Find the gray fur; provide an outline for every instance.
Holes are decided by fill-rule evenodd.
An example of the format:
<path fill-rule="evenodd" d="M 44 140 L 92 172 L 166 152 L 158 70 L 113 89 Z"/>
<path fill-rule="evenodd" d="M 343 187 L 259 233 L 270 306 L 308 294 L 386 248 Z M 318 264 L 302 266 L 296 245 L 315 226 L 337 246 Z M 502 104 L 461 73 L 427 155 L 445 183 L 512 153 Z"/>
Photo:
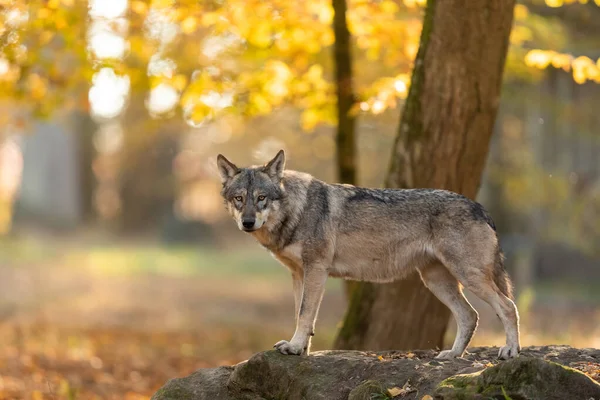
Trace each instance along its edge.
<path fill-rule="evenodd" d="M 443 351 L 437 356 L 441 358 L 462 357 L 477 327 L 478 315 L 463 295 L 463 285 L 490 304 L 504 323 L 508 344 L 500 349 L 499 357 L 504 359 L 517 356 L 520 350 L 518 313 L 512 298 L 510 280 L 504 268 L 494 223 L 482 205 L 456 193 L 434 189 L 371 189 L 339 184 L 328 184 L 304 173 L 285 169 L 285 156 L 282 150 L 268 165 L 239 168 L 219 154 L 218 165 L 223 184 L 222 194 L 227 208 L 241 229 L 249 233 L 292 273 L 296 316 L 296 331 L 291 341 L 279 341 L 275 346 L 283 354 L 307 354 L 326 280 L 329 276 L 369 282 L 390 282 L 404 277 L 416 270 L 425 284 L 452 312 L 458 324 L 458 332 L 452 349 Z"/>

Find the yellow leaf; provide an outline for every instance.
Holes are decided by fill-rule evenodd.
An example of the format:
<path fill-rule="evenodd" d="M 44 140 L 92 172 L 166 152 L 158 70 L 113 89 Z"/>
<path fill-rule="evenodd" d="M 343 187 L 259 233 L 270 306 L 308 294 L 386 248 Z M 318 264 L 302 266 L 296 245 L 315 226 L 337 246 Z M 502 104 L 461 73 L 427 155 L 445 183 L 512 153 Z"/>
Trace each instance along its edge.
<path fill-rule="evenodd" d="M 380 355 L 379 354 L 378 359 L 381 361 L 383 361 L 383 357 Z"/>
<path fill-rule="evenodd" d="M 187 83 L 187 79 L 185 75 L 181 74 L 179 74 L 174 77 L 173 78 L 171 83 L 173 87 L 174 87 L 180 91 L 183 91 Z"/>
<path fill-rule="evenodd" d="M 311 82 L 315 83 L 321 80 L 322 78 L 323 72 L 323 68 L 320 64 L 315 64 L 310 67 L 305 76 Z"/>
<path fill-rule="evenodd" d="M 215 24 L 219 19 L 219 15 L 215 12 L 207 12 L 209 13 L 205 13 L 202 15 L 202 19 L 201 21 L 202 25 L 207 26 Z"/>
<path fill-rule="evenodd" d="M 266 63 L 265 70 L 272 72 L 275 78 L 281 80 L 287 80 L 291 78 L 292 74 L 287 64 L 283 62 L 275 60 L 271 60 Z"/>
<path fill-rule="evenodd" d="M 526 6 L 521 4 L 516 4 L 514 10 L 514 15 L 516 19 L 525 19 L 528 15 L 529 11 L 527 7 Z"/>
<path fill-rule="evenodd" d="M 406 354 L 406 357 L 410 359 L 414 358 L 415 356 L 415 354 L 411 352 L 410 352 Z"/>
<path fill-rule="evenodd" d="M 255 111 L 260 114 L 265 114 L 270 112 L 272 108 L 271 105 L 265 96 L 259 93 L 251 93 L 249 97 L 250 102 Z"/>
<path fill-rule="evenodd" d="M 390 389 L 388 389 L 388 394 L 389 393 L 391 397 L 404 396 L 410 393 L 415 391 L 415 389 L 411 388 L 408 380 L 403 386 L 402 388 L 395 387 Z"/>
<path fill-rule="evenodd" d="M 422 397 L 421 400 L 433 400 L 433 397 L 429 395 L 426 395 Z"/>
<path fill-rule="evenodd" d="M 333 45 L 333 44 L 335 40 L 334 33 L 329 30 L 328 30 L 322 34 L 320 38 L 322 46 L 328 46 Z"/>
<path fill-rule="evenodd" d="M 182 21 L 181 26 L 182 31 L 186 34 L 190 34 L 194 32 L 196 30 L 197 26 L 197 21 L 195 17 L 191 16 L 188 17 Z"/>
<path fill-rule="evenodd" d="M 28 78 L 28 84 L 29 88 L 32 98 L 38 100 L 43 98 L 47 92 L 47 85 L 45 79 L 36 74 L 31 74 Z"/>
<path fill-rule="evenodd" d="M 39 39 L 41 44 L 43 45 L 48 43 L 54 36 L 55 32 L 47 30 L 41 33 Z"/>
<path fill-rule="evenodd" d="M 194 124 L 201 124 L 206 120 L 212 118 L 213 112 L 211 108 L 203 103 L 199 102 L 200 103 L 195 104 L 191 112 L 187 114 L 186 120 Z"/>
<path fill-rule="evenodd" d="M 314 109 L 308 109 L 304 110 L 301 116 L 301 126 L 304 131 L 312 131 L 317 124 L 318 124 L 320 120 L 318 111 Z"/>
<path fill-rule="evenodd" d="M 140 14 L 146 14 L 147 10 L 148 12 L 148 7 L 146 3 L 142 1 L 133 1 L 131 4 L 131 8 L 135 13 Z"/>
<path fill-rule="evenodd" d="M 60 5 L 60 0 L 49 0 L 47 3 L 47 7 L 53 9 L 57 9 Z"/>
<path fill-rule="evenodd" d="M 35 400 L 43 400 L 43 394 L 38 390 L 36 390 L 32 392 L 32 399 Z"/>
<path fill-rule="evenodd" d="M 51 14 L 51 11 L 47 8 L 40 8 L 37 13 L 37 16 L 38 20 L 44 20 L 48 18 Z"/>
<path fill-rule="evenodd" d="M 382 11 L 388 14 L 394 14 L 398 11 L 398 7 L 396 3 L 392 1 L 388 0 L 384 0 L 381 4 Z"/>
<path fill-rule="evenodd" d="M 333 18 L 333 8 L 328 4 L 330 3 L 325 3 L 327 4 L 320 8 L 318 13 L 319 19 L 319 21 L 323 24 L 330 24 Z"/>
<path fill-rule="evenodd" d="M 271 44 L 272 40 L 272 34 L 270 22 L 263 21 L 253 26 L 253 27 L 248 38 L 248 42 L 257 47 L 262 48 L 267 48 Z"/>
<path fill-rule="evenodd" d="M 167 8 L 171 8 L 173 5 L 173 0 L 152 0 L 152 7 L 156 9 Z"/>

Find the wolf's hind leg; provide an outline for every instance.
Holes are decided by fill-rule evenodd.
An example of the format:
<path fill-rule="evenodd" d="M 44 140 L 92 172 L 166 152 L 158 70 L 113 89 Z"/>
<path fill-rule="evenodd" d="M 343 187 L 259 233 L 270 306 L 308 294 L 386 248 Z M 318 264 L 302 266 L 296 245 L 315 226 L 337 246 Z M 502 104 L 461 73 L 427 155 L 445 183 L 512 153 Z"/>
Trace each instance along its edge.
<path fill-rule="evenodd" d="M 468 283 L 467 288 L 480 298 L 488 303 L 494 310 L 503 324 L 506 335 L 506 345 L 500 349 L 498 359 L 507 359 L 515 357 L 519 354 L 520 350 L 519 333 L 519 315 L 516 306 L 512 300 L 503 294 L 494 282 L 490 279 L 485 278 L 480 280 L 476 280 L 471 278 Z"/>
<path fill-rule="evenodd" d="M 508 359 L 517 356 L 520 351 L 519 328 L 519 315 L 516 306 L 512 300 L 503 293 L 493 279 L 494 273 L 494 264 L 491 263 L 482 268 L 477 258 L 468 256 L 462 257 L 455 256 L 446 258 L 460 260 L 459 264 L 449 266 L 462 284 L 475 295 L 489 304 L 498 316 L 503 324 L 506 335 L 506 345 L 500 349 L 498 359 Z"/>
<path fill-rule="evenodd" d="M 500 260 L 496 234 L 489 226 L 479 224 L 472 227 L 464 232 L 447 231 L 443 234 L 438 234 L 437 249 L 437 256 L 465 288 L 490 305 L 498 316 L 503 324 L 506 335 L 506 345 L 500 349 L 498 357 L 504 359 L 515 357 L 520 353 L 519 330 L 519 317 L 517 309 L 514 303 L 509 297 L 508 282 Z M 495 282 L 500 274 L 505 283 L 503 289 Z"/>
<path fill-rule="evenodd" d="M 434 262 L 418 270 L 421 278 L 427 288 L 444 304 L 450 309 L 457 323 L 457 332 L 454 343 L 451 349 L 442 351 L 436 358 L 450 359 L 457 357 L 462 357 L 475 332 L 478 322 L 478 314 L 465 297 L 462 291 L 461 285 L 453 275 L 440 262 Z"/>

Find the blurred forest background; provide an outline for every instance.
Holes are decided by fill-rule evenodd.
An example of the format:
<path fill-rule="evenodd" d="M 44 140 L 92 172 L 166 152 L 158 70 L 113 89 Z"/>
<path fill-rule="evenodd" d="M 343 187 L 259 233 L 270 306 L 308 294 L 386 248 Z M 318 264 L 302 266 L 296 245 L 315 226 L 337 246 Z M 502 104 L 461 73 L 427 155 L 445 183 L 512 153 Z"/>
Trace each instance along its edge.
<path fill-rule="evenodd" d="M 293 301 L 288 273 L 246 235 L 240 233 L 224 211 L 214 162 L 219 151 L 240 165 L 266 162 L 281 148 L 287 151 L 289 168 L 304 170 L 326 181 L 336 181 L 336 119 L 333 53 L 332 6 L 328 0 L 205 0 L 0 0 L 0 393 L 0 398 L 145 399 L 170 377 L 185 375 L 200 367 L 236 363 L 290 335 L 293 330 Z M 584 347 L 600 347 L 600 51 L 600 0 L 525 0 L 516 4 L 500 107 L 479 198 L 496 220 L 521 309 L 523 345 L 561 343 Z M 347 16 L 350 30 L 356 100 L 350 112 L 357 118 L 357 181 L 361 186 L 380 187 L 387 170 L 421 30 L 424 0 L 349 0 Z M 346 307 L 342 282 L 331 280 L 321 311 L 313 349 L 329 349 Z M 488 306 L 473 300 L 483 318 L 474 345 L 499 345 L 504 342 L 501 326 Z"/>

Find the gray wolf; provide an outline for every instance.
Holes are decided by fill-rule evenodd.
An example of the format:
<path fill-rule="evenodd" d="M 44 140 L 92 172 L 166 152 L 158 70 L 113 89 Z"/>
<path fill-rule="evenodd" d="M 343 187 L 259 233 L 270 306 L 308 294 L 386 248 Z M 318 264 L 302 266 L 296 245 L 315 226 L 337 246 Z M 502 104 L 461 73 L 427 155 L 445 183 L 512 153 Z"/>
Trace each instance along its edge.
<path fill-rule="evenodd" d="M 219 153 L 217 163 L 222 182 L 222 195 L 227 209 L 241 230 L 250 234 L 291 272 L 295 305 L 296 329 L 291 341 L 281 340 L 273 346 L 284 354 L 308 354 L 327 277 L 340 277 L 352 280 L 375 282 L 390 282 L 405 277 L 416 269 L 424 283 L 452 312 L 458 327 L 456 338 L 451 349 L 440 352 L 436 357 L 446 359 L 463 356 L 477 327 L 479 315 L 463 295 L 463 286 L 491 305 L 503 324 L 506 335 L 506 345 L 500 349 L 498 357 L 504 359 L 515 357 L 520 352 L 518 311 L 513 301 L 511 283 L 505 270 L 494 223 L 489 215 L 481 205 L 459 194 L 444 190 L 426 189 L 368 189 L 345 184 L 328 184 L 308 174 L 285 169 L 285 154 L 282 150 L 266 165 L 239 168 Z"/>

